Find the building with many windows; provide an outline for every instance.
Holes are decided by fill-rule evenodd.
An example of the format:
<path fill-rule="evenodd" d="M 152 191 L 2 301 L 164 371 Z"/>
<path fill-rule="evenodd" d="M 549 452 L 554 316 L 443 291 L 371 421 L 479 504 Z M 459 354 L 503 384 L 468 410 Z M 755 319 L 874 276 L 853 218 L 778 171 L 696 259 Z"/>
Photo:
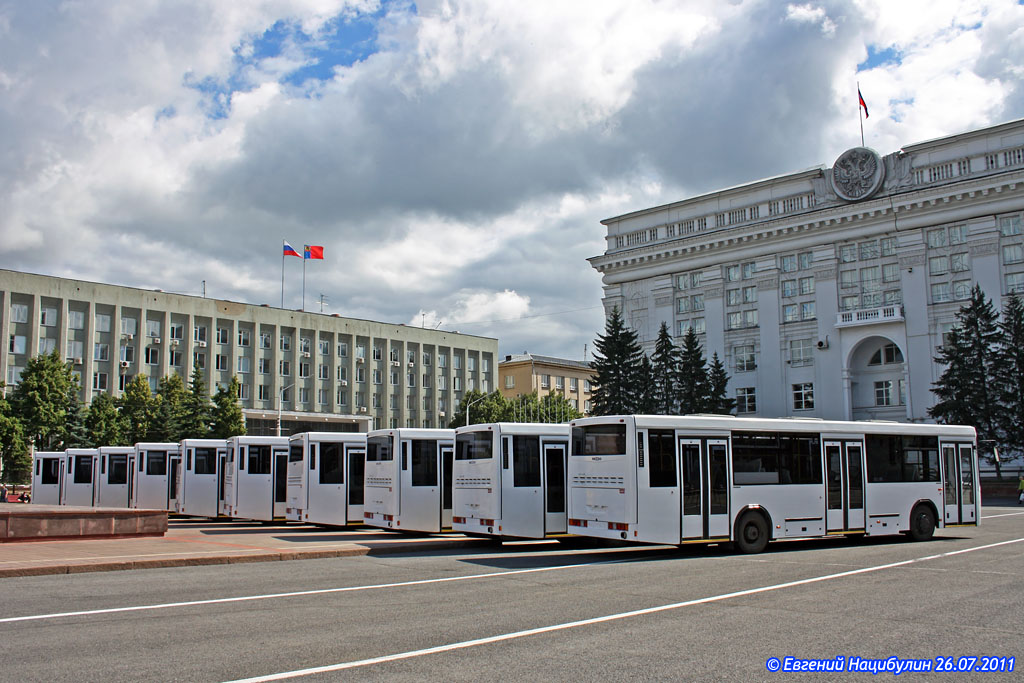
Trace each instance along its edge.
<path fill-rule="evenodd" d="M 585 415 L 589 415 L 592 409 L 591 391 L 594 374 L 589 362 L 525 353 L 521 354 L 507 355 L 499 364 L 499 373 L 501 377 L 499 389 L 504 397 L 514 399 L 533 393 L 541 398 L 552 393 L 562 393 L 573 407 Z"/>
<path fill-rule="evenodd" d="M 400 325 L 24 273 L 0 269 L 0 329 L 10 344 L 0 348 L 0 364 L 5 368 L 8 387 L 18 383 L 26 362 L 33 355 L 60 350 L 82 382 L 82 398 L 87 402 L 100 391 L 117 396 L 134 376 L 143 375 L 155 392 L 159 379 L 175 372 L 188 382 L 194 367 L 202 370 L 210 393 L 236 375 L 240 383 L 240 400 L 251 435 L 274 433 L 280 410 L 284 433 L 315 430 L 362 430 L 378 427 L 443 427 L 466 390 L 493 390 L 492 374 L 498 345 L 495 339 Z"/>
<path fill-rule="evenodd" d="M 909 146 L 885 156 L 863 146 L 845 151 L 830 168 L 822 167 L 776 177 L 601 221 L 607 228 L 606 252 L 589 260 L 603 276 L 605 311 L 618 308 L 651 353 L 660 322 L 667 321 L 677 337 L 691 327 L 701 336 L 707 355 L 715 351 L 728 364 L 738 415 L 809 416 L 836 419 L 924 420 L 934 400 L 931 391 L 943 368 L 933 360 L 972 286 L 978 284 L 999 309 L 1010 292 L 1024 293 L 1024 119 Z"/>

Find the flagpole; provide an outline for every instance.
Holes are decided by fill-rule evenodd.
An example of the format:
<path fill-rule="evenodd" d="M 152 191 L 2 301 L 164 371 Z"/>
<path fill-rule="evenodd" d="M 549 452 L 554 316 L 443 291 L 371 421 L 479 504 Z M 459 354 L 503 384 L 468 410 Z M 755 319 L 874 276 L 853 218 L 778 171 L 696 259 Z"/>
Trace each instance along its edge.
<path fill-rule="evenodd" d="M 863 113 L 862 108 L 860 102 L 861 98 L 859 86 L 859 80 L 857 83 L 858 101 L 857 105 L 859 118 L 862 147 L 866 146 L 865 145 L 863 125 Z"/>
<path fill-rule="evenodd" d="M 281 308 L 284 309 L 284 277 L 285 259 L 284 248 L 286 241 L 282 239 L 282 264 L 281 291 Z"/>
<path fill-rule="evenodd" d="M 305 278 L 306 262 L 307 258 L 306 255 L 308 252 L 308 245 L 304 245 L 303 258 L 303 273 L 302 296 L 302 308 L 301 310 L 305 311 Z"/>

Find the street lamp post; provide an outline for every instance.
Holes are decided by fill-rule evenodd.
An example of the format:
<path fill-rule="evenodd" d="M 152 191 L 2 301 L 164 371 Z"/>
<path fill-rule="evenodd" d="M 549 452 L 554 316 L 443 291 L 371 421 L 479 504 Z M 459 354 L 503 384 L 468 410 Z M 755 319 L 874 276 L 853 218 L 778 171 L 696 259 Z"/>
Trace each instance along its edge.
<path fill-rule="evenodd" d="M 279 390 L 278 403 L 276 436 L 280 437 L 281 435 L 282 411 L 283 407 L 283 400 L 284 392 L 296 385 L 293 383 L 285 387 L 283 387 Z"/>
<path fill-rule="evenodd" d="M 467 404 L 466 411 L 466 426 L 469 426 L 470 407 L 481 401 L 488 396 L 485 394 Z"/>

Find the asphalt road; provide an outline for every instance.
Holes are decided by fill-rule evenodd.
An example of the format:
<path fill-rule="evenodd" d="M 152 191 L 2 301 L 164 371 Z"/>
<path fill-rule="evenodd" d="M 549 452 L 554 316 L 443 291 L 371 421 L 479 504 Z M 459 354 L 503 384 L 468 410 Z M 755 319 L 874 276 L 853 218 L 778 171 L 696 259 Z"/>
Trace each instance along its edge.
<path fill-rule="evenodd" d="M 585 542 L 508 545 L 492 552 L 480 550 L 0 579 L 0 680 L 67 681 L 223 681 L 340 665 L 349 667 L 305 675 L 304 680 L 708 680 L 870 680 L 872 673 L 793 673 L 768 671 L 769 657 L 924 658 L 974 656 L 1016 657 L 1015 673 L 903 673 L 900 680 L 1019 680 L 1024 657 L 1024 510 L 986 507 L 981 527 L 943 530 L 929 544 L 897 539 L 828 540 L 775 543 L 761 556 L 740 556 L 715 547 L 590 546 Z"/>

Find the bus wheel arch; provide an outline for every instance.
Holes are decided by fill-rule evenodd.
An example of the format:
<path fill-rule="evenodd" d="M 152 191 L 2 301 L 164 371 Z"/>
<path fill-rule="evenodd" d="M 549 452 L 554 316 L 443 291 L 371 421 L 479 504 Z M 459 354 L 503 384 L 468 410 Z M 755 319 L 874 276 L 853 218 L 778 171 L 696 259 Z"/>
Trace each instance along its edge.
<path fill-rule="evenodd" d="M 926 541 L 931 539 L 938 524 L 939 517 L 933 502 L 929 500 L 919 500 L 913 506 L 910 515 L 908 534 L 914 541 Z"/>
<path fill-rule="evenodd" d="M 772 525 L 770 515 L 761 507 L 749 507 L 738 514 L 734 529 L 734 545 L 741 552 L 747 554 L 755 554 L 763 551 L 771 538 Z"/>

